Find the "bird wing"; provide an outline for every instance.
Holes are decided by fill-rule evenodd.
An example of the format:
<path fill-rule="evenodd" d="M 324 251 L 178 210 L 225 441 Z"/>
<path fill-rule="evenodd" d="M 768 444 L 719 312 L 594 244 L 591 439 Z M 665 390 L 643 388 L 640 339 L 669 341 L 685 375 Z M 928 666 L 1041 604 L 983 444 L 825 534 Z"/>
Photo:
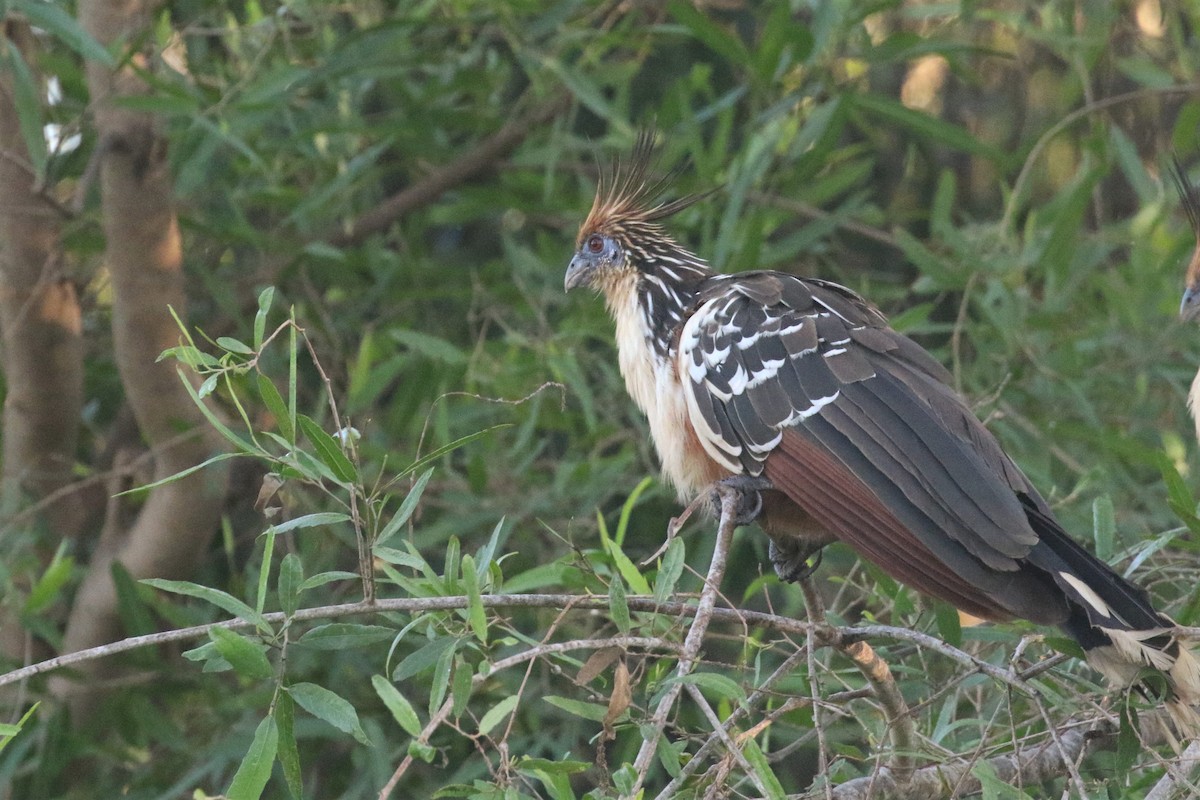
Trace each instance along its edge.
<path fill-rule="evenodd" d="M 688 417 L 707 453 L 732 472 L 767 476 L 777 488 L 863 554 L 902 581 L 978 615 L 993 618 L 1017 615 L 1040 621 L 1060 621 L 1066 607 L 1045 608 L 1042 578 L 1021 569 L 1021 562 L 1038 542 L 1017 493 L 1033 490 L 970 411 L 945 384 L 945 370 L 914 343 L 888 328 L 883 317 L 854 293 L 838 285 L 769 272 L 713 277 L 680 332 L 676 362 L 687 396 Z"/>

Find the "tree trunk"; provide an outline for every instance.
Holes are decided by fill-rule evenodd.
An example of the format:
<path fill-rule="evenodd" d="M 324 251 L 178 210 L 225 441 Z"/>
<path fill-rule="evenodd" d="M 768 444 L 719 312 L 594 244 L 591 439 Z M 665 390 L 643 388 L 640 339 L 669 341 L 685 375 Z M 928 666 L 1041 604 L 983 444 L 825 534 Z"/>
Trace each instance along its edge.
<path fill-rule="evenodd" d="M 146 93 L 145 85 L 131 67 L 112 70 L 94 62 L 87 64 L 87 79 L 99 135 L 100 188 L 106 247 L 105 262 L 112 279 L 115 358 L 128 400 L 143 437 L 155 455 L 154 479 L 162 479 L 207 459 L 220 449 L 220 442 L 185 391 L 172 361 L 155 362 L 161 351 L 178 343 L 179 331 L 169 309 L 185 319 L 181 240 L 174 208 L 173 187 L 166 156 L 166 142 L 150 115 L 114 105 L 113 98 Z M 222 463 L 151 491 L 131 525 L 121 524 L 121 514 L 111 514 L 78 595 L 64 636 L 64 653 L 111 641 L 122 634 L 111 571 L 112 561 L 119 561 L 133 577 L 185 578 L 199 562 L 218 524 L 229 471 Z M 82 26 L 101 43 L 137 41 L 151 20 L 155 4 L 141 0 L 81 0 L 78 7 Z M 51 685 L 54 692 L 67 694 L 78 725 L 98 700 L 95 690 L 71 692 L 76 685 L 62 678 Z M 145 58 L 135 53 L 129 61 L 149 69 Z"/>
<path fill-rule="evenodd" d="M 37 190 L 37 180 L 20 126 L 10 71 L 0 72 L 0 229 L 0 328 L 6 389 L 2 419 L 3 428 L 0 481 L 0 541 L 10 558 L 32 526 L 13 523 L 12 516 L 30 501 L 41 500 L 70 482 L 75 459 L 83 390 L 81 314 L 73 283 L 65 276 L 59 244 L 60 214 Z M 79 505 L 67 497 L 48 505 L 40 516 L 50 530 L 49 542 L 78 533 L 83 523 Z M 0 618 L 0 655 L 20 660 L 27 653 L 26 636 L 15 618 Z M 27 24 L 10 19 L 2 22 L 6 39 L 32 63 L 33 37 Z M 42 547 L 43 565 L 55 548 Z"/>

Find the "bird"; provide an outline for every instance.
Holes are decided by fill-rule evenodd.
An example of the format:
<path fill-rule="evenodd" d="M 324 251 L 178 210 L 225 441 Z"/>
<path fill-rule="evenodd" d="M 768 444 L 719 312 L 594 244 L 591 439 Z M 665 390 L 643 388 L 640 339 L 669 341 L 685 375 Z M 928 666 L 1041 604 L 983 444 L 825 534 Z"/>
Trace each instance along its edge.
<path fill-rule="evenodd" d="M 564 291 L 588 286 L 602 296 L 615 325 L 617 357 L 628 394 L 645 415 L 663 473 L 685 504 L 722 486 L 737 493 L 739 525 L 755 519 L 770 538 L 769 556 L 782 580 L 799 580 L 813 568 L 809 558 L 833 541 L 840 541 L 898 581 L 986 621 L 1024 620 L 1059 628 L 1080 645 L 1089 663 L 1110 681 L 1166 700 L 1171 716 L 1195 728 L 1195 706 L 1200 700 L 1200 663 L 1174 633 L 1176 623 L 1155 608 L 1146 591 L 1125 579 L 1075 541 L 1056 519 L 1049 505 L 953 387 L 949 371 L 917 343 L 893 329 L 878 308 L 847 287 L 825 280 L 763 269 L 721 274 L 670 235 L 663 222 L 711 192 L 662 201 L 681 169 L 655 177 L 655 132 L 641 131 L 629 159 L 601 172 L 591 209 L 582 223 L 564 279 Z"/>

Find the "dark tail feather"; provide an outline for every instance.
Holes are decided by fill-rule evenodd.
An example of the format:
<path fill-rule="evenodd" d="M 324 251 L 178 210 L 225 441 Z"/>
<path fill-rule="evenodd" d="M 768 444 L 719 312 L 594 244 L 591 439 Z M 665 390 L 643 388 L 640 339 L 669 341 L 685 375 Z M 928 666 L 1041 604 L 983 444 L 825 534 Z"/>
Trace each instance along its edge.
<path fill-rule="evenodd" d="M 1182 733 L 1200 733 L 1200 719 L 1195 708 L 1200 702 L 1200 662 L 1173 633 L 1175 623 L 1153 607 L 1146 592 L 1130 583 L 1078 544 L 1049 515 L 1034 507 L 1028 498 L 1023 498 L 1031 524 L 1041 540 L 1028 555 L 1028 561 L 1048 574 L 1067 597 L 1071 607 L 1071 615 L 1061 627 L 1085 649 L 1089 663 L 1115 684 L 1127 686 L 1139 683 L 1143 670 L 1149 668 L 1165 677 L 1167 685 L 1166 707 Z M 1149 694 L 1162 695 L 1148 687 Z"/>

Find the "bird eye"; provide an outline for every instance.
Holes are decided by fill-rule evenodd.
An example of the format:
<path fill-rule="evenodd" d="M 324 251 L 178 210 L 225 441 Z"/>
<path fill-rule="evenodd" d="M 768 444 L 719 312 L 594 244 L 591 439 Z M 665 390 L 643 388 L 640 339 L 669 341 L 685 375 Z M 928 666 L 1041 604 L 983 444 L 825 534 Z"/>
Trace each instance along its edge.
<path fill-rule="evenodd" d="M 604 239 L 600 235 L 594 234 L 587 239 L 586 243 L 586 247 L 589 252 L 593 254 L 600 254 L 604 249 Z"/>

